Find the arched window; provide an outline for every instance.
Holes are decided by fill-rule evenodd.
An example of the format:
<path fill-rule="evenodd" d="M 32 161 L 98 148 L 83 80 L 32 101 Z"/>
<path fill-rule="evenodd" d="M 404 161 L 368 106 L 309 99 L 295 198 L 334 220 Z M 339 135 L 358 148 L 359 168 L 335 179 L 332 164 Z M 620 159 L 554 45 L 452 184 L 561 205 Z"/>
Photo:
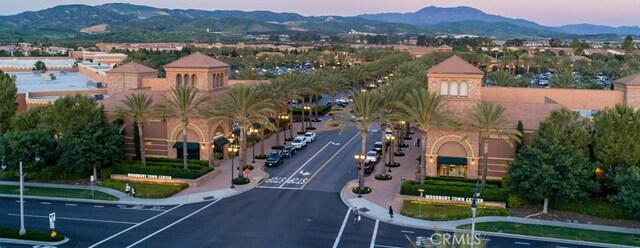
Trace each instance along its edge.
<path fill-rule="evenodd" d="M 465 82 L 461 82 L 460 84 L 459 91 L 459 95 L 462 96 L 466 97 L 468 94 L 468 84 Z"/>
<path fill-rule="evenodd" d="M 450 86 L 449 87 L 449 96 L 458 96 L 458 83 L 456 82 L 451 82 Z"/>
<path fill-rule="evenodd" d="M 177 74 L 176 77 L 176 86 L 184 85 L 183 84 L 183 78 L 181 74 Z"/>
<path fill-rule="evenodd" d="M 443 81 L 442 83 L 441 81 L 440 90 L 440 95 L 445 96 L 447 96 L 449 93 L 449 85 L 448 83 Z"/>
<path fill-rule="evenodd" d="M 183 84 L 186 88 L 187 87 L 191 86 L 190 80 L 190 76 L 188 74 L 184 74 L 186 75 L 183 75 L 183 81 L 184 79 Z"/>
<path fill-rule="evenodd" d="M 197 75 L 195 74 L 193 74 L 191 80 L 192 86 L 195 87 L 196 87 L 197 81 Z"/>

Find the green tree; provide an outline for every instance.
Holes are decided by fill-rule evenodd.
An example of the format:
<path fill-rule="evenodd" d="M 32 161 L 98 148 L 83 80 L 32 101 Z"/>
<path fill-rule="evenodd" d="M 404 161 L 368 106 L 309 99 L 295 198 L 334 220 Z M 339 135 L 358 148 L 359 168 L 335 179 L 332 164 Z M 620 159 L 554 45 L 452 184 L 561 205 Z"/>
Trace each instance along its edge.
<path fill-rule="evenodd" d="M 499 104 L 494 104 L 490 102 L 481 102 L 472 107 L 471 111 L 468 113 L 464 123 L 468 123 L 469 128 L 475 132 L 479 132 L 480 140 L 483 146 L 483 151 L 481 183 L 482 189 L 485 185 L 488 172 L 488 159 L 489 141 L 492 135 L 496 135 L 501 137 L 511 145 L 514 143 L 521 143 L 521 134 L 516 130 L 503 128 L 510 122 L 504 113 L 504 108 Z"/>
<path fill-rule="evenodd" d="M 446 111 L 442 108 L 442 97 L 432 92 L 428 92 L 426 88 L 418 88 L 418 89 L 406 94 L 403 101 L 399 103 L 399 106 L 402 110 L 401 114 L 411 121 L 421 133 L 421 158 L 424 158 L 427 152 L 427 135 L 429 130 L 444 128 L 451 126 L 452 121 L 450 112 Z M 426 159 L 421 159 L 420 164 L 420 181 L 421 185 L 424 185 L 426 163 Z"/>
<path fill-rule="evenodd" d="M 126 97 L 122 102 L 125 106 L 125 108 L 119 107 L 116 112 L 119 115 L 125 117 L 135 124 L 138 131 L 138 135 L 140 147 L 140 158 L 143 165 L 146 165 L 146 158 L 144 136 L 144 126 L 152 115 L 154 111 L 155 106 L 154 105 L 153 98 L 145 93 L 135 93 L 126 96 Z"/>
<path fill-rule="evenodd" d="M 46 117 L 50 110 L 51 106 L 37 106 L 19 114 L 15 115 L 11 121 L 11 131 L 17 131 L 40 130 L 44 130 L 51 134 L 53 133 L 53 129 L 51 127 L 48 123 L 44 121 Z"/>
<path fill-rule="evenodd" d="M 628 212 L 635 214 L 636 216 L 640 216 L 640 167 L 631 167 L 627 169 L 626 168 L 625 173 L 620 173 L 616 176 L 616 180 L 615 180 L 618 191 L 615 195 L 609 195 L 609 200 L 628 210 Z"/>
<path fill-rule="evenodd" d="M 38 60 L 34 65 L 35 66 L 31 69 L 34 71 L 40 71 L 44 72 L 48 70 L 47 69 L 46 64 L 42 61 Z"/>
<path fill-rule="evenodd" d="M 256 86 L 248 85 L 239 85 L 230 89 L 210 108 L 206 110 L 204 114 L 214 126 L 227 125 L 234 122 L 238 123 L 240 130 L 239 140 L 240 144 L 240 165 L 246 165 L 246 156 L 247 144 L 246 140 L 247 130 L 252 123 L 270 124 L 269 117 L 276 113 L 271 105 L 275 104 L 274 99 L 266 98 L 266 92 L 259 91 Z M 243 177 L 241 169 L 238 173 L 239 178 Z"/>
<path fill-rule="evenodd" d="M 343 72 L 337 69 L 329 69 L 324 71 L 323 70 L 322 79 L 328 92 L 332 97 L 333 103 L 336 102 L 337 94 L 343 92 L 347 91 L 352 88 L 349 83 L 344 79 Z M 331 111 L 332 119 L 335 113 L 335 104 L 331 107 Z"/>
<path fill-rule="evenodd" d="M 640 114 L 630 107 L 626 105 L 617 105 L 613 108 L 600 111 L 594 116 L 593 123 L 594 130 L 593 139 L 593 150 L 595 159 L 600 163 L 607 168 L 607 173 L 614 175 L 620 170 L 627 168 L 638 166 L 638 161 L 640 161 L 640 143 L 636 142 L 640 139 Z"/>
<path fill-rule="evenodd" d="M 519 119 L 517 125 L 516 130 L 518 131 L 520 138 L 521 142 L 516 143 L 515 152 L 516 153 L 517 153 L 523 148 L 524 144 L 523 135 L 524 137 L 524 129 L 523 122 L 520 120 Z"/>
<path fill-rule="evenodd" d="M 549 80 L 550 82 L 550 87 L 553 88 L 570 88 L 572 87 L 575 80 L 574 75 L 573 77 L 572 71 L 568 70 L 559 70 L 559 71 L 552 75 Z"/>
<path fill-rule="evenodd" d="M 554 111 L 540 123 L 539 128 L 534 135 L 534 140 L 544 140 L 550 143 L 556 144 L 567 147 L 576 152 L 580 152 L 584 156 L 589 157 L 590 153 L 591 137 L 590 132 L 587 128 L 588 124 L 586 120 L 580 117 L 578 113 L 565 108 Z"/>
<path fill-rule="evenodd" d="M 582 54 L 582 53 L 584 50 L 582 44 L 579 40 L 574 38 L 571 42 L 571 47 L 573 50 L 573 54 L 578 55 Z"/>
<path fill-rule="evenodd" d="M 187 142 L 187 135 L 189 122 L 192 117 L 198 115 L 199 109 L 207 100 L 206 96 L 200 94 L 198 88 L 179 86 L 169 90 L 168 94 L 164 95 L 164 102 L 157 106 L 157 111 L 161 114 L 169 117 L 178 118 L 182 125 L 183 130 L 182 134 L 183 138 L 183 163 L 184 169 L 188 169 Z"/>
<path fill-rule="evenodd" d="M 635 49 L 633 42 L 633 38 L 629 35 L 627 36 L 626 36 L 622 44 L 622 49 L 626 51 L 624 52 L 627 54 L 632 54 L 634 49 Z"/>
<path fill-rule="evenodd" d="M 542 139 L 536 139 L 533 143 L 523 148 L 521 152 L 516 154 L 513 161 L 508 170 L 509 186 L 510 190 L 518 193 L 531 201 L 544 201 L 542 213 L 548 213 L 548 204 L 549 200 L 558 201 L 567 201 L 583 199 L 587 197 L 589 192 L 597 191 L 598 187 L 598 183 L 590 178 L 593 174 L 596 165 L 592 163 L 583 154 L 577 153 L 568 147 L 552 143 Z"/>
<path fill-rule="evenodd" d="M 16 113 L 18 104 L 16 102 L 17 88 L 11 77 L 0 70 L 0 130 L 0 134 L 6 133 L 9 128 L 11 120 Z"/>
<path fill-rule="evenodd" d="M 97 169 L 119 162 L 124 156 L 124 137 L 119 132 L 119 127 L 113 125 L 109 127 L 102 119 L 91 121 L 87 127 L 80 129 L 73 129 L 66 133 L 59 141 L 59 150 L 60 158 L 58 162 L 58 166 L 69 172 L 85 172 L 92 171 L 94 178 L 97 178 Z"/>
<path fill-rule="evenodd" d="M 24 158 L 31 152 L 38 150 L 42 158 L 41 162 L 35 163 L 32 156 L 30 160 L 24 160 L 24 168 L 28 171 L 38 171 L 45 168 L 46 166 L 55 164 L 58 157 L 56 151 L 56 143 L 51 134 L 41 130 L 28 130 L 26 131 L 20 131 L 8 132 L 0 138 L 0 159 L 5 158 L 8 165 L 12 166 L 11 169 L 17 169 L 17 166 L 20 160 Z"/>
<path fill-rule="evenodd" d="M 43 116 L 43 121 L 49 126 L 47 129 L 52 130 L 55 136 L 59 138 L 62 135 L 71 130 L 78 129 L 82 129 L 88 126 L 93 120 L 104 120 L 104 114 L 102 106 L 98 106 L 97 102 L 94 97 L 84 96 L 78 94 L 73 96 L 65 96 L 56 100 L 53 104 Z"/>
<path fill-rule="evenodd" d="M 561 40 L 556 38 L 553 38 L 549 40 L 549 46 L 552 47 L 560 47 L 562 46 L 562 42 Z"/>

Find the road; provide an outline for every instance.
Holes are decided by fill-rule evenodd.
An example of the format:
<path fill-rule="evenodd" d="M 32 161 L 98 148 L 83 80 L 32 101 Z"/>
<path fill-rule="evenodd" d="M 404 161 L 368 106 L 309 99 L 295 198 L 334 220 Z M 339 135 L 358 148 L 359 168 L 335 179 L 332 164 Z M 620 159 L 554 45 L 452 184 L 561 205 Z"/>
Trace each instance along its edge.
<path fill-rule="evenodd" d="M 349 247 L 376 247 L 380 248 L 407 247 L 409 243 L 407 237 L 414 240 L 418 237 L 428 237 L 434 234 L 431 230 L 408 228 L 364 218 L 355 224 L 348 209 L 340 199 L 339 192 L 347 182 L 356 178 L 357 172 L 353 155 L 360 152 L 360 136 L 358 130 L 348 129 L 340 134 L 335 130 L 318 133 L 317 140 L 277 167 L 264 169 L 271 176 L 258 187 L 243 194 L 224 199 L 193 204 L 170 206 L 139 206 L 108 204 L 92 204 L 57 201 L 26 200 L 26 225 L 28 230 L 33 229 L 48 231 L 48 214 L 55 211 L 57 216 L 56 231 L 69 237 L 71 241 L 61 247 Z M 488 247 L 589 247 L 531 240 L 488 236 Z M 19 226 L 18 211 L 19 205 L 15 199 L 1 198 L 0 203 L 0 225 Z M 380 137 L 379 128 L 371 127 L 367 147 L 371 147 Z M 18 245 L 0 244 L 1 247 L 28 247 Z"/>

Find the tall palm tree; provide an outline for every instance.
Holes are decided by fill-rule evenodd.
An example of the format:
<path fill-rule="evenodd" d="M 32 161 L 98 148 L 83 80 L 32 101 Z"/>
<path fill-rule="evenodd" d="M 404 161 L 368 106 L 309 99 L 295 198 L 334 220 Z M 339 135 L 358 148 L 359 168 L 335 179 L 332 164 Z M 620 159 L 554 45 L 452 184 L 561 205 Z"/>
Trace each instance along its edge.
<path fill-rule="evenodd" d="M 181 122 L 183 130 L 182 134 L 183 136 L 183 158 L 184 168 L 188 170 L 187 145 L 187 128 L 191 117 L 198 115 L 200 107 L 208 100 L 205 95 L 200 94 L 198 88 L 183 86 L 178 86 L 169 90 L 167 95 L 163 96 L 165 102 L 158 106 L 158 112 L 165 116 L 179 118 Z"/>
<path fill-rule="evenodd" d="M 146 154 L 144 140 L 144 126 L 148 121 L 150 117 L 154 111 L 154 105 L 153 98 L 145 93 L 134 93 L 126 96 L 127 97 L 121 102 L 127 107 L 125 108 L 119 107 L 116 111 L 116 113 L 125 117 L 131 120 L 137 126 L 138 130 L 139 138 L 141 163 L 146 166 Z"/>
<path fill-rule="evenodd" d="M 331 69 L 329 70 L 323 71 L 323 80 L 326 86 L 327 91 L 332 97 L 334 105 L 331 106 L 331 114 L 333 119 L 335 112 L 335 106 L 337 94 L 343 92 L 347 91 L 351 89 L 351 87 L 344 77 L 342 71 L 335 69 Z"/>
<path fill-rule="evenodd" d="M 237 122 L 240 129 L 239 141 L 240 143 L 240 165 L 243 166 L 246 164 L 246 154 L 247 146 L 246 138 L 248 126 L 254 123 L 269 124 L 269 117 L 275 113 L 272 105 L 274 104 L 272 99 L 266 97 L 263 91 L 258 90 L 257 86 L 241 84 L 230 89 L 226 92 L 224 96 L 218 99 L 215 104 L 204 112 L 204 115 L 215 125 Z M 242 170 L 238 170 L 238 177 L 242 177 Z"/>
<path fill-rule="evenodd" d="M 571 88 L 574 83 L 575 79 L 571 71 L 570 70 L 562 69 L 564 70 L 560 70 L 550 77 L 549 82 L 550 80 L 550 87 L 553 88 Z"/>
<path fill-rule="evenodd" d="M 488 172 L 488 160 L 489 140 L 492 135 L 497 135 L 501 137 L 511 145 L 512 145 L 511 140 L 515 143 L 521 142 L 521 135 L 519 131 L 514 129 L 504 129 L 504 127 L 509 121 L 507 117 L 504 113 L 504 109 L 502 105 L 489 102 L 481 102 L 473 106 L 473 107 L 465 119 L 465 121 L 470 129 L 479 133 L 483 149 L 481 188 L 485 186 Z"/>
<path fill-rule="evenodd" d="M 353 66 L 346 70 L 345 71 L 345 77 L 351 85 L 353 87 L 357 86 L 362 87 L 362 84 L 367 81 L 370 77 L 369 71 L 364 67 L 366 66 Z"/>
<path fill-rule="evenodd" d="M 381 110 L 384 104 L 382 96 L 377 92 L 370 92 L 351 93 L 353 99 L 352 108 L 353 116 L 345 114 L 341 114 L 345 119 L 335 120 L 332 123 L 342 124 L 342 130 L 348 127 L 355 127 L 360 131 L 361 141 L 361 155 L 366 155 L 366 142 L 369 126 L 379 121 L 381 117 Z M 359 173 L 359 189 L 361 193 L 364 188 L 364 168 L 360 168 Z"/>
<path fill-rule="evenodd" d="M 296 94 L 296 98 L 300 101 L 301 105 L 301 119 L 300 132 L 305 132 L 305 114 L 306 110 L 304 108 L 306 104 L 306 100 L 309 95 L 313 94 L 312 83 L 313 85 L 313 79 L 311 75 L 304 75 L 300 77 L 300 80 L 296 84 L 296 88 L 295 90 Z"/>
<path fill-rule="evenodd" d="M 421 131 L 421 142 L 420 181 L 421 185 L 424 185 L 426 163 L 425 154 L 426 156 L 427 138 L 428 132 L 433 129 L 440 128 L 446 128 L 450 126 L 452 120 L 450 113 L 442 108 L 444 103 L 441 96 L 433 92 L 429 92 L 424 88 L 419 88 L 406 94 L 404 100 L 398 105 L 402 110 L 402 114 L 413 123 L 417 129 Z"/>

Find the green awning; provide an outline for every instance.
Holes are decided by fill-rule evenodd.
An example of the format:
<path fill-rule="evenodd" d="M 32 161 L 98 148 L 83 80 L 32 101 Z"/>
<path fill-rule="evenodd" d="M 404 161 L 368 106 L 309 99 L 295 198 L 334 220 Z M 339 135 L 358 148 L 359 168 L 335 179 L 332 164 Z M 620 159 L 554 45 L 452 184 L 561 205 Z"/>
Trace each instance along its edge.
<path fill-rule="evenodd" d="M 254 129 L 260 129 L 261 127 L 262 126 L 258 123 L 253 123 L 252 126 Z"/>
<path fill-rule="evenodd" d="M 233 131 L 232 134 L 236 136 L 237 137 L 239 137 L 240 133 L 240 129 L 237 129 Z"/>
<path fill-rule="evenodd" d="M 467 165 L 467 158 L 463 157 L 454 157 L 438 156 L 437 159 L 437 164 L 441 164 L 458 165 Z"/>
<path fill-rule="evenodd" d="M 221 147 L 225 145 L 226 144 L 230 143 L 230 142 L 227 138 L 223 137 L 219 137 L 215 139 L 214 139 L 213 143 L 215 146 L 216 147 Z"/>
<path fill-rule="evenodd" d="M 198 150 L 199 148 L 199 143 L 194 143 L 188 142 L 187 145 L 187 150 Z M 173 148 L 179 149 L 183 149 L 183 142 L 176 142 L 173 146 Z"/>

